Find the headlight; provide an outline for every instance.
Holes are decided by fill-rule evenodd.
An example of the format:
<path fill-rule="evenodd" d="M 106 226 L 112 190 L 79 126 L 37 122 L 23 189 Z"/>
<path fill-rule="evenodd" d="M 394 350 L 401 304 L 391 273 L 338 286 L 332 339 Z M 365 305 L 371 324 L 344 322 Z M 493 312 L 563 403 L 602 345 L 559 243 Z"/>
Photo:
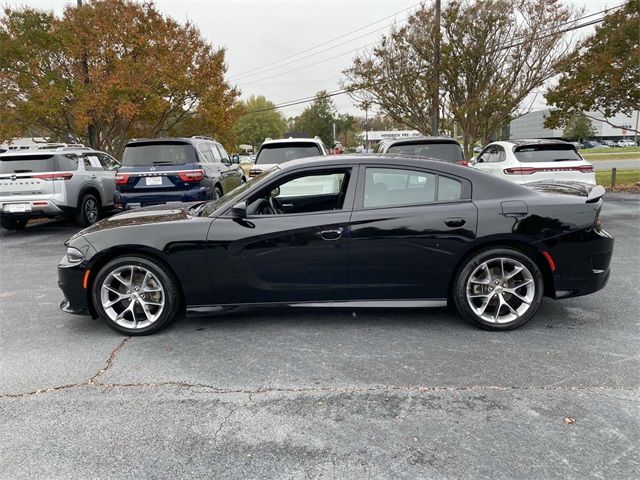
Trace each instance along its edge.
<path fill-rule="evenodd" d="M 82 262 L 85 258 L 84 254 L 80 250 L 73 247 L 67 247 L 66 253 L 67 259 L 68 262 L 73 264 Z"/>

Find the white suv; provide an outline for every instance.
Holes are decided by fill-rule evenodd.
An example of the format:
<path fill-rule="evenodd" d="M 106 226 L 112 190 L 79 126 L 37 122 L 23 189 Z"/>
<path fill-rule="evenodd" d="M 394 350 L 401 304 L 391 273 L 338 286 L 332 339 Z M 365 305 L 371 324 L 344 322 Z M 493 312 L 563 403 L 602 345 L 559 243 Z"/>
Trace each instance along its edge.
<path fill-rule="evenodd" d="M 556 140 L 512 140 L 495 142 L 486 146 L 478 156 L 473 158 L 470 163 L 472 167 L 517 183 L 523 184 L 540 181 L 557 180 L 576 181 L 596 185 L 595 174 L 593 165 L 582 158 L 572 143 Z"/>
<path fill-rule="evenodd" d="M 259 174 L 270 169 L 279 164 L 291 160 L 302 158 L 317 156 L 324 156 L 328 155 L 326 148 L 319 136 L 314 138 L 290 138 L 274 140 L 269 138 L 265 139 L 256 156 L 255 163 L 251 169 L 250 174 L 251 177 Z"/>
<path fill-rule="evenodd" d="M 51 150 L 29 150 L 9 151 L 0 155 L 0 224 L 7 230 L 17 230 L 25 227 L 29 219 L 47 217 L 51 218 L 63 215 L 74 216 L 78 225 L 85 226 L 97 222 L 104 207 L 112 206 L 115 187 L 114 175 L 119 163 L 108 154 L 86 148 L 63 148 Z"/>
<path fill-rule="evenodd" d="M 617 145 L 620 147 L 631 147 L 636 146 L 635 142 L 633 140 L 629 139 L 622 139 L 617 142 Z"/>

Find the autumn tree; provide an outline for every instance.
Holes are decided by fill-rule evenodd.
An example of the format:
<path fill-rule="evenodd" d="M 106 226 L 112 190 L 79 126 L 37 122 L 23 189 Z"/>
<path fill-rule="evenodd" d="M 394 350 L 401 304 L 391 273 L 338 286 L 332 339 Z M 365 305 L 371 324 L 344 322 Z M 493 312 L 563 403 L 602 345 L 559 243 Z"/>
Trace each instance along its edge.
<path fill-rule="evenodd" d="M 572 141 L 579 141 L 581 142 L 595 136 L 597 132 L 592 123 L 591 119 L 581 112 L 575 112 L 567 119 L 563 132 L 563 138 Z"/>
<path fill-rule="evenodd" d="M 545 125 L 550 128 L 566 124 L 573 116 L 575 112 L 599 112 L 606 118 L 590 117 L 596 120 L 602 121 L 618 128 L 622 127 L 609 120 L 619 113 L 631 115 L 633 111 L 640 110 L 640 0 L 628 0 L 623 7 L 606 15 L 602 24 L 597 27 L 595 33 L 580 44 L 578 53 L 563 63 L 562 74 L 557 84 L 544 95 L 549 105 L 556 107 L 547 118 Z M 630 129 L 640 133 L 634 125 Z"/>
<path fill-rule="evenodd" d="M 335 106 L 331 98 L 327 96 L 327 91 L 318 91 L 313 102 L 294 120 L 293 129 L 304 133 L 310 136 L 319 136 L 325 144 L 329 147 L 333 146 L 333 124 L 336 123 L 337 134 L 342 130 L 350 128 L 353 122 L 352 118 L 347 118 L 338 114 Z"/>
<path fill-rule="evenodd" d="M 556 0 L 451 0 L 442 6 L 441 26 L 440 101 L 449 115 L 462 129 L 465 154 L 468 158 L 476 141 L 487 142 L 514 117 L 524 112 L 523 103 L 530 93 L 557 74 L 560 65 L 570 52 L 570 43 L 564 40 L 566 27 L 579 14 Z M 403 26 L 396 26 L 371 50 L 356 57 L 352 66 L 344 72 L 347 79 L 344 85 L 358 101 L 371 102 L 397 121 L 426 134 L 431 131 L 431 101 L 436 85 L 433 78 L 434 41 L 436 37 L 434 4 L 423 4 Z"/>
<path fill-rule="evenodd" d="M 236 104 L 237 91 L 225 82 L 225 51 L 207 43 L 197 28 L 189 22 L 182 24 L 160 14 L 151 3 L 138 3 L 131 0 L 92 0 L 79 9 L 68 5 L 61 17 L 31 8 L 5 9 L 0 21 L 0 138 L 7 139 L 29 130 L 45 131 L 61 139 L 82 142 L 118 155 L 130 137 L 152 137 L 171 134 L 207 134 L 223 139 L 227 136 L 236 117 L 240 112 Z"/>
<path fill-rule="evenodd" d="M 238 142 L 253 145 L 256 149 L 267 137 L 276 138 L 280 138 L 287 129 L 287 124 L 282 114 L 276 109 L 274 104 L 266 99 L 264 96 L 251 96 L 245 101 L 240 103 L 243 110 L 244 114 L 238 118 L 233 128 L 233 132 Z"/>

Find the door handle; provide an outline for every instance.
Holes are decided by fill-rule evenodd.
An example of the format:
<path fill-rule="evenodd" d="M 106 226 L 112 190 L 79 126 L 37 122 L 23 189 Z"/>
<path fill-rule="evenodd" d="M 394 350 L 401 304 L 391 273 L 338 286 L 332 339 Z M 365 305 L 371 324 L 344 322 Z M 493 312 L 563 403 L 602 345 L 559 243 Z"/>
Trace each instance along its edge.
<path fill-rule="evenodd" d="M 459 217 L 452 217 L 444 220 L 444 222 L 446 226 L 454 228 L 463 226 L 466 222 L 467 221 L 463 218 Z"/>
<path fill-rule="evenodd" d="M 321 238 L 328 241 L 332 241 L 337 240 L 341 237 L 343 230 L 343 228 L 337 228 L 339 229 L 334 229 L 322 231 L 320 233 Z"/>
<path fill-rule="evenodd" d="M 96 174 L 92 174 L 91 177 L 92 178 L 97 178 L 97 175 Z"/>

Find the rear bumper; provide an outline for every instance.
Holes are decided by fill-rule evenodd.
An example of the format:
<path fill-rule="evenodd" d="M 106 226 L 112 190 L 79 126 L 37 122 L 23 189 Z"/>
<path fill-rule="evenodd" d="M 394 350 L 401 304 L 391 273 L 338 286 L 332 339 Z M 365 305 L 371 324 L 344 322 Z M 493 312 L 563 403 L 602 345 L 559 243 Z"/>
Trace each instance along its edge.
<path fill-rule="evenodd" d="M 0 197 L 0 216 L 8 218 L 16 218 L 25 219 L 49 217 L 55 217 L 64 214 L 64 210 L 55 203 L 50 198 L 41 198 L 43 199 L 34 198 Z M 20 211 L 16 211 L 15 207 L 20 207 Z"/>
<path fill-rule="evenodd" d="M 211 197 L 211 191 L 206 186 L 194 188 L 186 190 L 175 190 L 164 192 L 147 192 L 143 193 L 131 192 L 124 192 L 116 191 L 114 195 L 114 205 L 120 208 L 126 209 L 136 207 L 142 207 L 173 202 L 194 202 L 206 200 Z"/>
<path fill-rule="evenodd" d="M 553 298 L 567 298 L 591 294 L 604 288 L 608 282 L 610 275 L 610 262 L 613 254 L 614 240 L 605 230 L 598 232 L 594 228 L 572 233 L 559 238 L 543 242 L 542 250 L 550 253 L 556 265 L 556 270 L 552 272 L 553 292 L 549 292 Z"/>

